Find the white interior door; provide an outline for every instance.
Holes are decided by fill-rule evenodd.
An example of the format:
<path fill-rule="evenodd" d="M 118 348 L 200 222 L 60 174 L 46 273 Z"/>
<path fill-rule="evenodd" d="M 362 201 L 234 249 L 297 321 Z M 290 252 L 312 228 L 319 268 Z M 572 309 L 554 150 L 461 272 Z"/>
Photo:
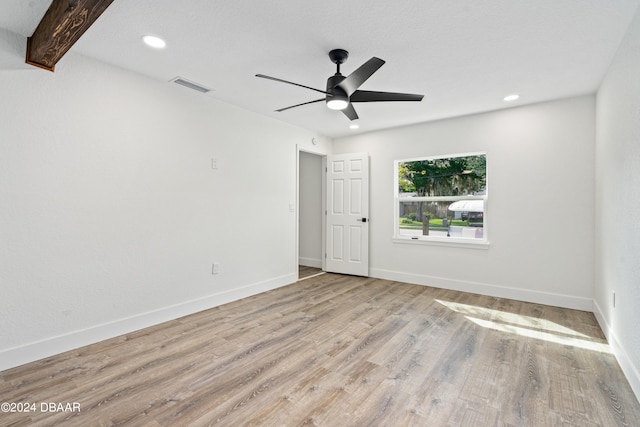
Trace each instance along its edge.
<path fill-rule="evenodd" d="M 368 276 L 369 186 L 369 159 L 367 153 L 356 153 L 327 156 L 326 187 L 327 194 L 326 201 L 327 205 L 326 232 L 326 271 L 331 272 L 363 276 Z"/>

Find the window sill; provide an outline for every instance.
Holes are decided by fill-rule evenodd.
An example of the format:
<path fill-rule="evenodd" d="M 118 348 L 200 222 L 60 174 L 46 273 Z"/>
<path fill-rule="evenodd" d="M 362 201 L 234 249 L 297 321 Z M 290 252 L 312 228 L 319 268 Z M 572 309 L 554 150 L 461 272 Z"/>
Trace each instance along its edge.
<path fill-rule="evenodd" d="M 393 243 L 438 246 L 454 247 L 485 250 L 489 249 L 490 243 L 486 240 L 475 241 L 471 239 L 465 239 L 446 237 L 430 237 L 412 238 L 408 236 L 404 237 L 395 236 L 391 238 Z"/>

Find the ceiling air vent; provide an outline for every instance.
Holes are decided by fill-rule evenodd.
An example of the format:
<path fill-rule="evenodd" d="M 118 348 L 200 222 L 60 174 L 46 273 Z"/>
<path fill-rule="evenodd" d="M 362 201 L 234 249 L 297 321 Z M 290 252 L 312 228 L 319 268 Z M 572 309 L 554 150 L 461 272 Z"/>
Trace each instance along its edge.
<path fill-rule="evenodd" d="M 207 93 L 211 91 L 213 91 L 212 90 L 194 82 L 187 80 L 181 77 L 177 77 L 175 78 L 170 81 L 196 91 L 203 93 Z"/>

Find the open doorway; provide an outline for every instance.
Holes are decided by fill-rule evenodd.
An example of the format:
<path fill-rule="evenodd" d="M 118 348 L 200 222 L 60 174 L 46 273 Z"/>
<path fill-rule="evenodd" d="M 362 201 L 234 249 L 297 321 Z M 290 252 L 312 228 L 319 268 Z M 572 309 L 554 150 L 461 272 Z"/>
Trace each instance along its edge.
<path fill-rule="evenodd" d="M 323 199 L 324 189 L 323 160 L 324 156 L 308 152 L 299 151 L 298 166 L 298 206 L 299 211 L 298 222 L 298 253 L 299 279 L 312 276 L 322 272 L 323 266 L 323 244 L 324 240 L 323 229 Z"/>

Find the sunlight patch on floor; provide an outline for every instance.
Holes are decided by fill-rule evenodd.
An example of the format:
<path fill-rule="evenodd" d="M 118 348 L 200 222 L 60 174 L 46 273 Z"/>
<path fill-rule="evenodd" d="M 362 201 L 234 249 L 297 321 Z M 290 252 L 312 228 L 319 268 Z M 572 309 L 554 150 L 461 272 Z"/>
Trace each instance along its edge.
<path fill-rule="evenodd" d="M 452 310 L 464 315 L 469 320 L 482 327 L 505 333 L 511 333 L 526 337 L 542 340 L 562 345 L 566 345 L 604 353 L 613 353 L 604 339 L 593 338 L 574 330 L 548 320 L 471 305 L 435 299 L 437 302 Z"/>

